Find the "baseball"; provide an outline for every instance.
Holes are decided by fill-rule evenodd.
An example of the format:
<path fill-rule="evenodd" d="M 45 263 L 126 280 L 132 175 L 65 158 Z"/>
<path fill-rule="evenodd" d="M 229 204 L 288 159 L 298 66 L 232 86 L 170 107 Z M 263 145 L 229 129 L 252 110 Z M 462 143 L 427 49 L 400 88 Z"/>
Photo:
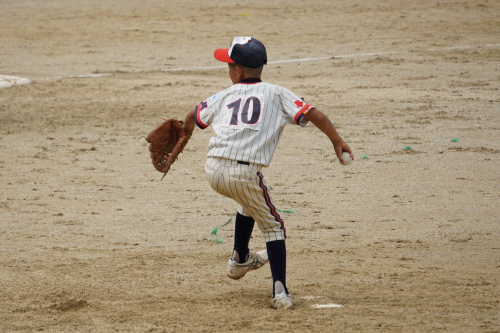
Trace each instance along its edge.
<path fill-rule="evenodd" d="M 349 153 L 347 152 L 343 152 L 342 154 L 342 158 L 344 161 L 344 163 L 342 163 L 339 159 L 339 162 L 343 165 L 349 165 L 351 162 L 352 161 Z"/>

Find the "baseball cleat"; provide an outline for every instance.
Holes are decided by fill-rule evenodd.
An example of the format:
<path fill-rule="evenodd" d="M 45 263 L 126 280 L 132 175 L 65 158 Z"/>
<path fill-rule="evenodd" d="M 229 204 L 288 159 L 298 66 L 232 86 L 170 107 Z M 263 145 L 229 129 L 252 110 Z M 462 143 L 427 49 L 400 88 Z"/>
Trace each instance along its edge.
<path fill-rule="evenodd" d="M 227 276 L 232 279 L 236 280 L 242 278 L 248 271 L 255 270 L 265 265 L 268 261 L 267 250 L 263 250 L 256 253 L 250 252 L 248 258 L 248 260 L 244 263 L 238 263 L 231 259 L 229 259 L 227 272 Z"/>
<path fill-rule="evenodd" d="M 278 294 L 274 297 L 273 302 L 273 307 L 276 309 L 284 309 L 284 310 L 293 308 L 294 304 L 290 294 L 286 294 L 285 292 Z"/>

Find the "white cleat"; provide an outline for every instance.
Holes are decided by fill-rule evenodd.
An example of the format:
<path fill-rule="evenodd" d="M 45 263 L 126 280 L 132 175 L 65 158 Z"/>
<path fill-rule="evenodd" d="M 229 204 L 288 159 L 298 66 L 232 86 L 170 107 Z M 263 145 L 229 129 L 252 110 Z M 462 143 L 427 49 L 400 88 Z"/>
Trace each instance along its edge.
<path fill-rule="evenodd" d="M 242 278 L 248 271 L 255 270 L 263 266 L 268 262 L 268 258 L 267 251 L 263 250 L 256 253 L 249 252 L 248 260 L 244 263 L 238 263 L 230 258 L 228 262 L 227 276 L 232 279 L 236 280 Z"/>
<path fill-rule="evenodd" d="M 273 307 L 276 309 L 285 309 L 283 310 L 291 309 L 295 306 L 294 305 L 291 295 L 284 292 L 279 294 L 278 294 L 274 297 L 273 302 Z"/>

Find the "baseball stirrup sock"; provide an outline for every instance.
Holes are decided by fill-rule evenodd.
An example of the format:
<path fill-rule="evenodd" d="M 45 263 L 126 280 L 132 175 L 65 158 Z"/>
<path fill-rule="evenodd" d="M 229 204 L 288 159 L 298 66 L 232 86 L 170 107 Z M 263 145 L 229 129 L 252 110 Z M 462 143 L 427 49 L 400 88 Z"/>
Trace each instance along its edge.
<path fill-rule="evenodd" d="M 266 243 L 268 257 L 272 275 L 273 279 L 273 297 L 275 296 L 275 292 L 276 282 L 281 282 L 284 288 L 284 290 L 288 295 L 288 290 L 286 286 L 286 246 L 284 240 L 280 240 Z"/>
<path fill-rule="evenodd" d="M 252 217 L 248 216 L 244 216 L 238 213 L 237 212 L 235 223 L 234 244 L 234 248 L 233 255 L 232 259 L 240 263 L 244 263 L 247 259 L 249 251 L 248 247 L 252 232 L 254 227 L 255 221 Z"/>

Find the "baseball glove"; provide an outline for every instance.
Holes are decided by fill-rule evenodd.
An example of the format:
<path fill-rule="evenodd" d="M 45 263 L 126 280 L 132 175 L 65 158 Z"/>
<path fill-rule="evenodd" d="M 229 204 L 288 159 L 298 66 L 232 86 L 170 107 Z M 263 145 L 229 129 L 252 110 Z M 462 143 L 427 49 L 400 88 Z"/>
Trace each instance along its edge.
<path fill-rule="evenodd" d="M 178 156 L 184 149 L 191 135 L 186 135 L 184 131 L 183 122 L 176 119 L 175 117 L 171 119 L 167 120 L 155 128 L 147 135 L 146 140 L 150 144 L 149 147 L 150 155 L 153 165 L 157 171 L 164 173 L 163 177 L 160 179 L 163 179 L 168 172 L 172 164 L 177 160 Z"/>

